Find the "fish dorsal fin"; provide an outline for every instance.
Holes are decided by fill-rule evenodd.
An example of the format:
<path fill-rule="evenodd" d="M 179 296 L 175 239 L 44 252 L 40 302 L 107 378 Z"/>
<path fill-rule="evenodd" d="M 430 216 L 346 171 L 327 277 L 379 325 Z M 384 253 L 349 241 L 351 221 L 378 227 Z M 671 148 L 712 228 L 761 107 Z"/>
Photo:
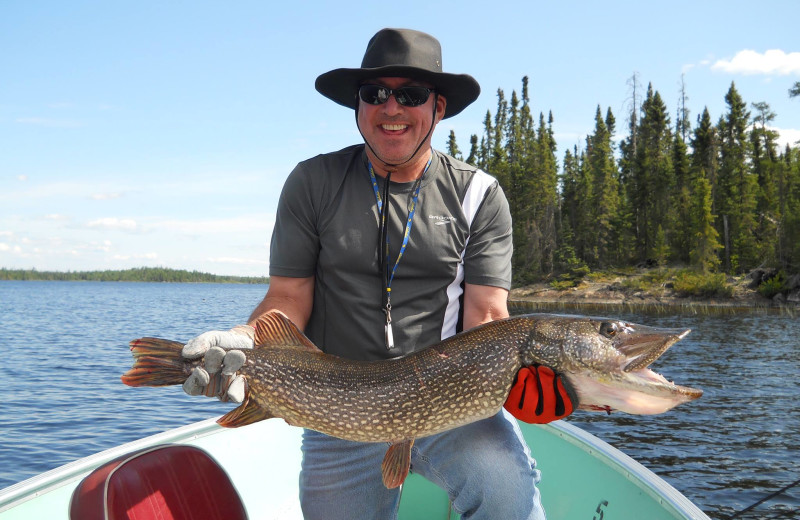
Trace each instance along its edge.
<path fill-rule="evenodd" d="M 381 465 L 382 477 L 383 482 L 386 488 L 390 489 L 395 488 L 401 485 L 407 477 L 410 467 L 411 451 L 414 441 L 413 437 L 412 439 L 405 439 L 397 443 L 393 443 L 388 449 Z"/>
<path fill-rule="evenodd" d="M 320 352 L 320 349 L 313 344 L 283 313 L 269 312 L 259 317 L 255 324 L 255 348 L 283 347 L 295 347 L 314 352 Z"/>
<path fill-rule="evenodd" d="M 247 398 L 243 404 L 224 415 L 217 420 L 217 423 L 224 427 L 233 428 L 243 426 L 274 417 L 261 407 L 253 400 Z"/>

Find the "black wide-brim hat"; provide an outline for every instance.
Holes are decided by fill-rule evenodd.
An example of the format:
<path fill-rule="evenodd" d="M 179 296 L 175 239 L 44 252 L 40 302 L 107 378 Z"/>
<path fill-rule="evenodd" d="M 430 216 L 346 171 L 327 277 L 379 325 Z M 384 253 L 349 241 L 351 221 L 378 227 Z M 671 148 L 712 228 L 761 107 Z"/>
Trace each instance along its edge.
<path fill-rule="evenodd" d="M 316 79 L 315 86 L 318 92 L 339 104 L 355 109 L 358 102 L 357 95 L 359 86 L 366 80 L 381 77 L 403 77 L 432 84 L 438 93 L 445 97 L 447 102 L 444 118 L 452 117 L 460 112 L 479 97 L 480 91 L 479 83 L 470 75 L 443 73 L 442 68 L 441 44 L 432 36 L 422 32 L 406 29 L 383 29 L 373 36 L 368 45 L 360 68 L 338 68 L 321 75 Z"/>

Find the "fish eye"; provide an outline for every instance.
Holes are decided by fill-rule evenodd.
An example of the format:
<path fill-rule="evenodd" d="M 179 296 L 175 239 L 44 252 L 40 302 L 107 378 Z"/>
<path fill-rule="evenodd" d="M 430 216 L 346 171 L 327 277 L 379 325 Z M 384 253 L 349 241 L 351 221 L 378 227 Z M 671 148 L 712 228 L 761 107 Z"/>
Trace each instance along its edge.
<path fill-rule="evenodd" d="M 613 338 L 617 334 L 618 330 L 618 324 L 614 322 L 603 322 L 600 326 L 599 333 L 604 336 L 608 338 Z"/>

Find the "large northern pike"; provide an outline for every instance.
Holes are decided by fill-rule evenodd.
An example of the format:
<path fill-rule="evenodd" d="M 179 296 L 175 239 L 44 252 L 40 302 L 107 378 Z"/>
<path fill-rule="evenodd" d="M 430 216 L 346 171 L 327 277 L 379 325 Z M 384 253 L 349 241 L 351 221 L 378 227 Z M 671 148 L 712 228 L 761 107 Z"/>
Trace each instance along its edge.
<path fill-rule="evenodd" d="M 633 414 L 657 414 L 702 396 L 701 390 L 675 385 L 649 369 L 649 365 L 690 331 L 648 327 L 616 320 L 556 315 L 527 315 L 491 322 L 454 336 L 403 358 L 378 361 L 357 361 L 324 354 L 288 320 L 280 314 L 267 314 L 256 323 L 255 349 L 245 351 L 247 360 L 238 373 L 245 377 L 247 388 L 243 403 L 217 420 L 222 426 L 235 427 L 278 416 L 290 424 L 355 441 L 391 443 L 382 466 L 384 483 L 388 488 L 400 485 L 407 475 L 413 439 L 428 436 L 494 415 L 504 404 L 519 368 L 534 364 L 546 365 L 562 375 L 577 393 L 579 409 L 611 412 L 617 410 Z M 154 338 L 141 338 L 130 343 L 136 362 L 121 380 L 129 386 L 159 386 L 181 384 L 201 361 L 181 358 L 182 343 Z"/>

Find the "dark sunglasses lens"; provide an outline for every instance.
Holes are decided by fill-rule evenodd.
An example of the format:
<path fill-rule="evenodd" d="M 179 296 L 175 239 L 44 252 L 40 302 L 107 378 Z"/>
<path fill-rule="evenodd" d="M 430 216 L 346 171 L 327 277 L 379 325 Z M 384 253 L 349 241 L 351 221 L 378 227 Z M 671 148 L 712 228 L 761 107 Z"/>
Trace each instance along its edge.
<path fill-rule="evenodd" d="M 368 104 L 377 105 L 385 103 L 388 99 L 389 95 L 389 90 L 384 87 L 377 85 L 362 85 L 359 89 L 359 95 L 362 100 Z"/>
<path fill-rule="evenodd" d="M 424 104 L 427 100 L 431 91 L 424 87 L 403 87 L 395 91 L 396 98 L 399 104 L 406 106 L 418 106 Z"/>
<path fill-rule="evenodd" d="M 424 104 L 427 100 L 430 94 L 431 90 L 424 87 L 403 87 L 394 90 L 378 85 L 362 85 L 359 89 L 359 96 L 364 102 L 374 105 L 379 105 L 387 102 L 391 94 L 394 94 L 397 101 L 400 105 L 413 107 Z"/>

